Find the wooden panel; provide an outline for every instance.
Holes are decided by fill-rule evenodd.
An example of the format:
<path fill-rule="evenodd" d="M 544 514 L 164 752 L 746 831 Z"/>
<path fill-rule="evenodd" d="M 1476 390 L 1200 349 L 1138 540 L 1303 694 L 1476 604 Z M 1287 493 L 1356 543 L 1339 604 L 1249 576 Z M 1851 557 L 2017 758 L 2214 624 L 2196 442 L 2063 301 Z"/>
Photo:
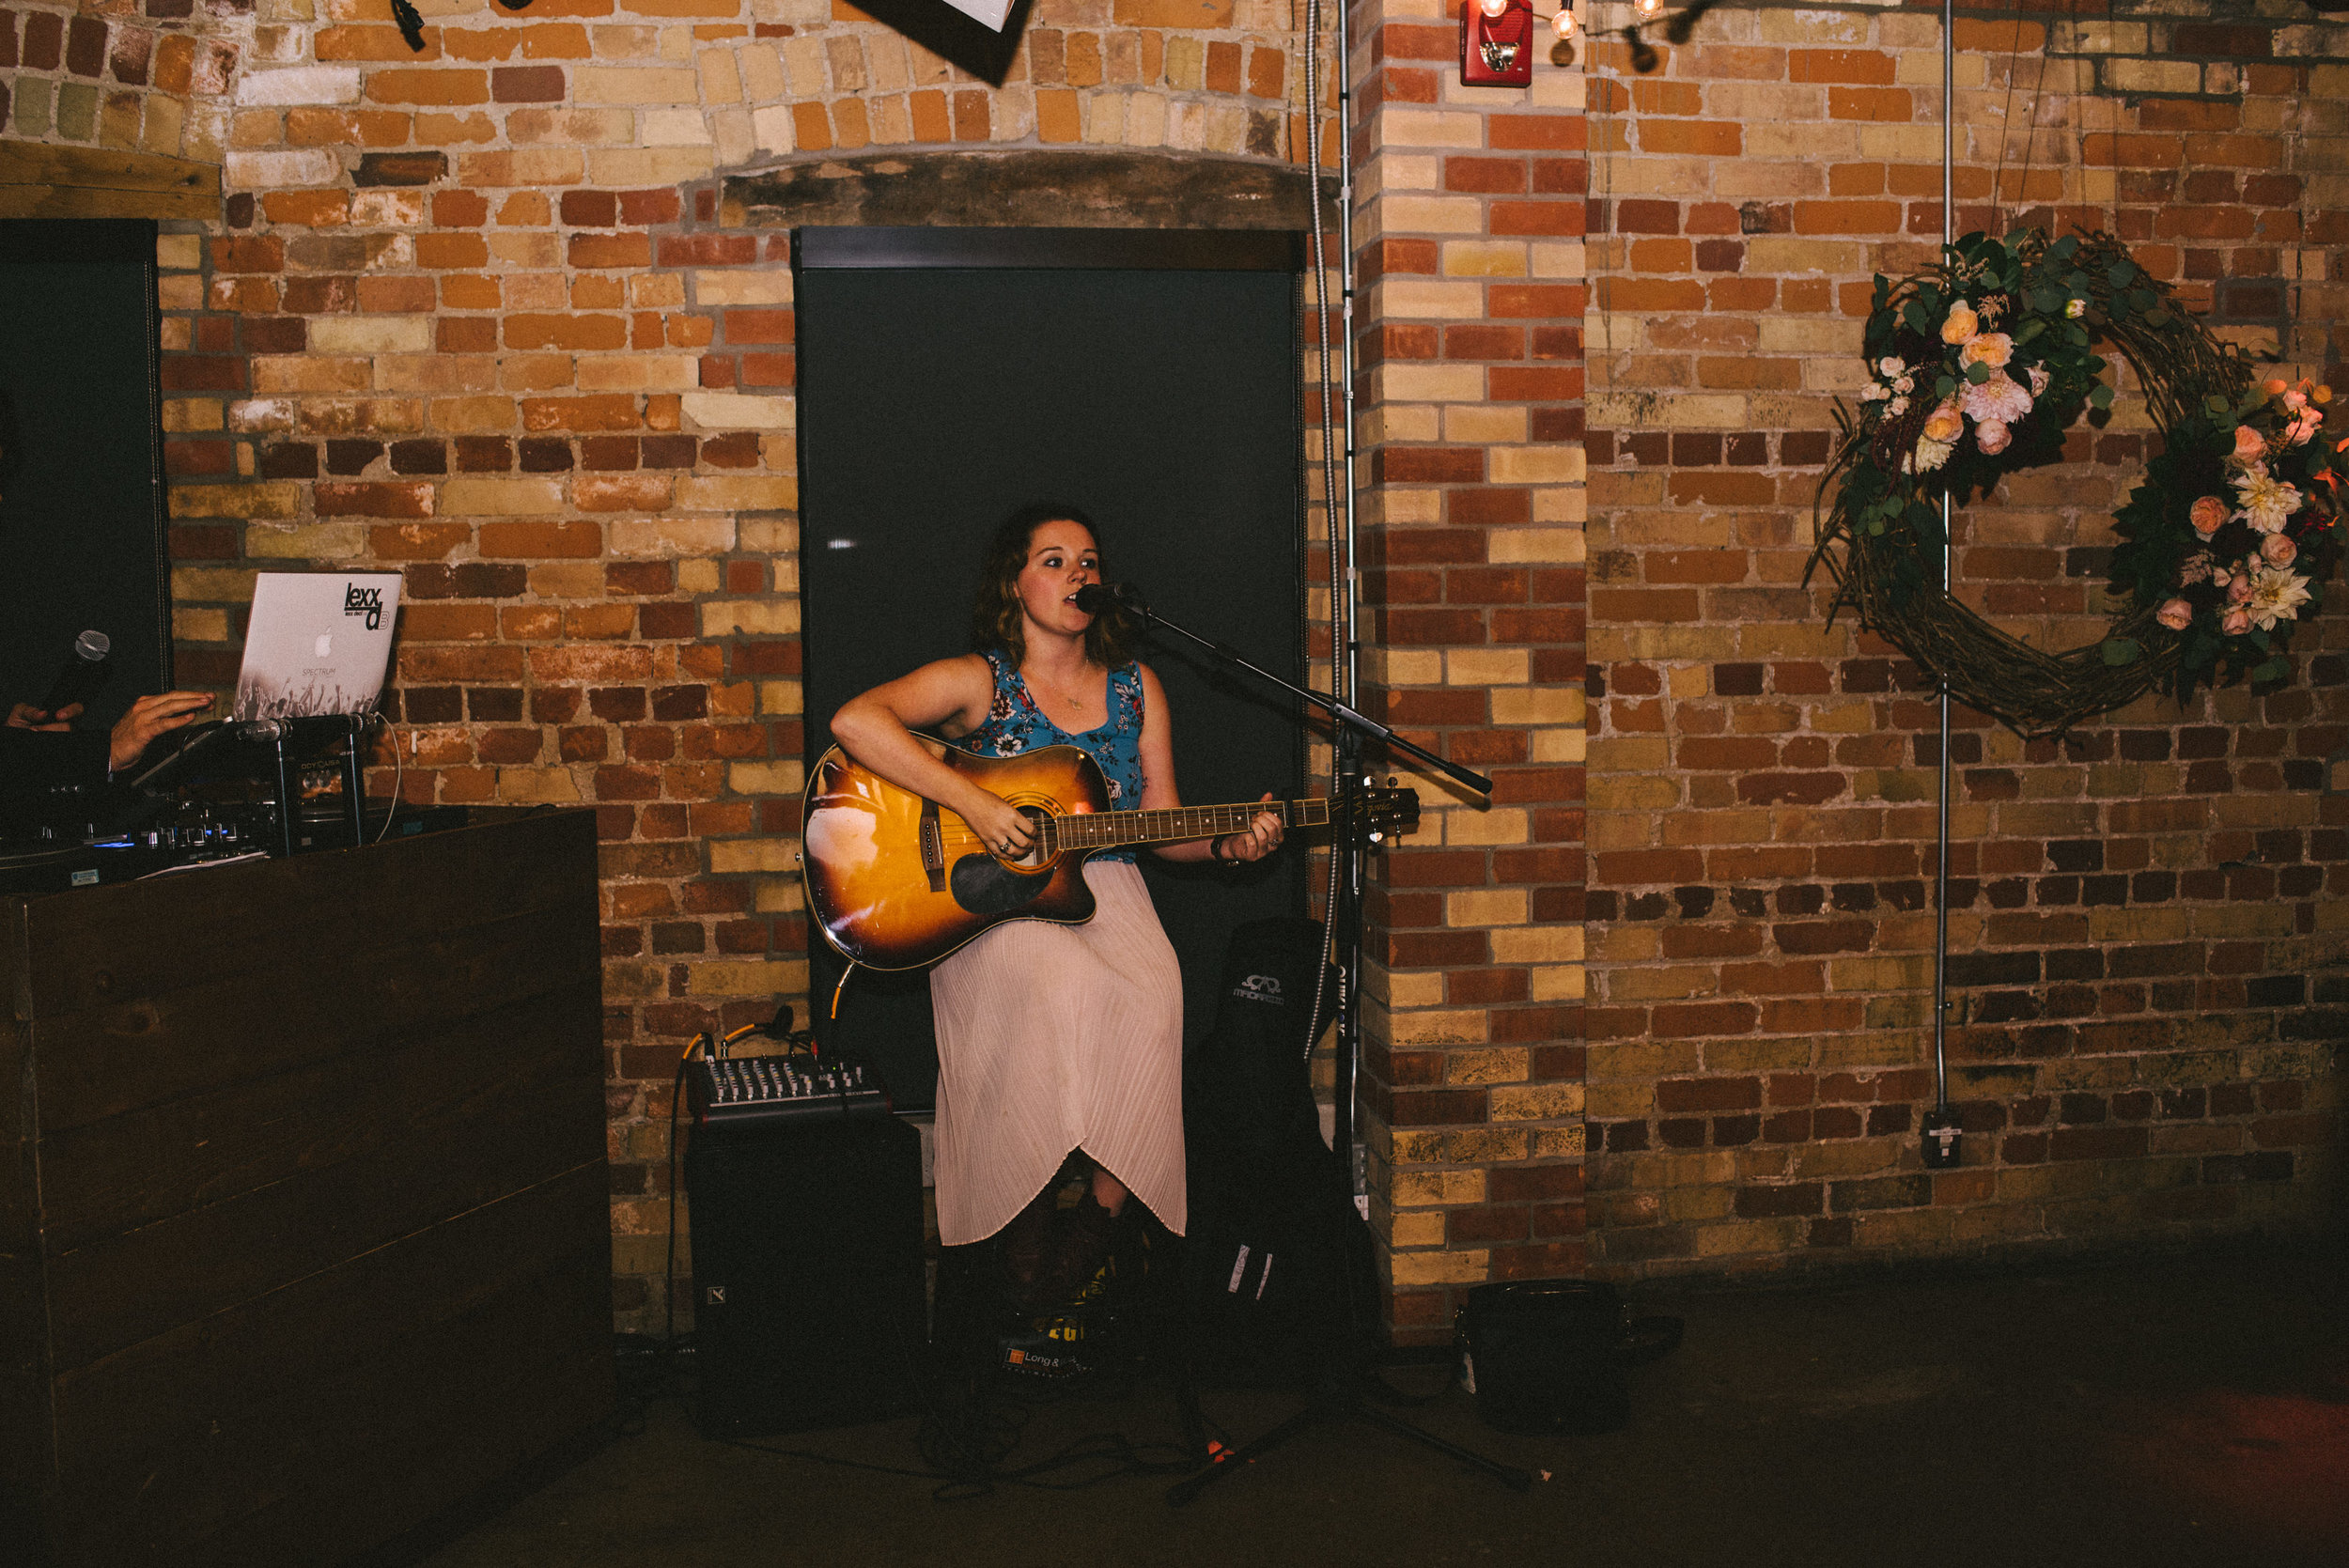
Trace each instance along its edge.
<path fill-rule="evenodd" d="M 0 1534 L 39 1562 L 216 1561 L 247 1568 L 326 1562 L 403 1532 L 516 1465 L 573 1438 L 610 1408 L 609 1217 L 593 819 L 571 814 L 488 813 L 481 826 L 381 846 L 0 904 L 0 942 L 11 989 L 0 1023 L 0 1221 L 21 1234 L 18 1254 L 0 1247 Z"/>
<path fill-rule="evenodd" d="M 397 1040 L 576 985 L 598 969 L 592 924 L 580 916 L 578 889 L 535 907 L 505 910 L 490 924 L 390 939 L 330 963 L 305 963 L 285 976 L 222 975 L 156 995 L 44 1019 L 32 1029 L 40 1065 L 40 1114 L 48 1137 L 167 1100 L 355 1054 L 376 1053 Z M 254 1028 L 257 1012 L 267 1017 L 269 1028 Z"/>
<path fill-rule="evenodd" d="M 49 1250 L 59 1257 L 194 1210 L 220 1205 L 283 1183 L 317 1180 L 344 1163 L 398 1159 L 397 1149 L 450 1126 L 472 1127 L 478 1141 L 494 1130 L 545 1121 L 569 1141 L 550 1152 L 568 1164 L 600 1153 L 576 1122 L 562 1122 L 602 1086 L 583 1083 L 579 1045 L 584 1011 L 576 978 L 565 996 L 533 999 L 374 1052 L 343 1056 L 293 1072 L 160 1104 L 43 1140 L 42 1170 Z M 397 1123 L 382 1114 L 387 1105 L 400 1108 Z"/>
<path fill-rule="evenodd" d="M 30 1017 L 35 1019 L 159 995 L 229 975 L 265 973 L 282 978 L 305 960 L 337 966 L 381 941 L 388 929 L 456 930 L 479 920 L 483 909 L 510 908 L 545 881 L 551 866 L 580 867 L 578 849 L 594 839 L 592 815 L 573 810 L 423 835 L 381 846 L 221 867 L 161 879 L 81 890 L 25 902 Z M 577 875 L 592 898 L 592 862 Z"/>
<path fill-rule="evenodd" d="M 0 218 L 133 218 L 216 220 L 221 212 L 221 169 L 215 165 L 132 150 L 55 146 L 0 140 Z"/>
<path fill-rule="evenodd" d="M 547 1447 L 608 1410 L 611 1373 L 605 1176 L 600 1162 L 401 1242 L 289 1291 L 141 1345 L 59 1384 L 59 1456 L 70 1514 L 108 1525 L 76 1540 L 93 1560 L 143 1559 L 166 1544 L 181 1549 L 289 1504 L 304 1514 L 304 1550 L 278 1560 L 317 1562 L 365 1545 L 341 1517 L 389 1472 L 407 1489 L 419 1449 L 465 1442 L 476 1425 L 497 1426 L 510 1389 L 532 1414 L 521 1429 Z M 529 1454 L 525 1447 L 472 1474 L 474 1485 Z M 568 1423 L 549 1429 L 551 1406 Z"/>
<path fill-rule="evenodd" d="M 465 1096 L 412 1116 L 406 1108 L 366 1154 L 103 1238 L 51 1258 L 49 1278 L 56 1364 L 64 1372 L 200 1315 L 215 1312 L 522 1188 L 551 1172 L 602 1157 L 602 1088 L 579 1072 L 579 1032 L 552 1029 L 546 1041 L 488 1035 L 474 1048 L 495 1056 L 500 1071 Z"/>

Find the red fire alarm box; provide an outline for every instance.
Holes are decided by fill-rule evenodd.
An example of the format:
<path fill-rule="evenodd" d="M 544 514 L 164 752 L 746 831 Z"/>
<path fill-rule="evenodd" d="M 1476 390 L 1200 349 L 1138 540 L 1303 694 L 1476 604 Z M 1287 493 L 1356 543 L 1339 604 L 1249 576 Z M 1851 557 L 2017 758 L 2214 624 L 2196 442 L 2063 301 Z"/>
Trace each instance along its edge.
<path fill-rule="evenodd" d="M 1488 9 L 1486 0 L 1463 0 L 1461 14 L 1461 79 L 1465 85 L 1493 86 L 1530 86 L 1532 74 L 1535 16 L 1528 0 L 1501 0 L 1497 10 Z"/>

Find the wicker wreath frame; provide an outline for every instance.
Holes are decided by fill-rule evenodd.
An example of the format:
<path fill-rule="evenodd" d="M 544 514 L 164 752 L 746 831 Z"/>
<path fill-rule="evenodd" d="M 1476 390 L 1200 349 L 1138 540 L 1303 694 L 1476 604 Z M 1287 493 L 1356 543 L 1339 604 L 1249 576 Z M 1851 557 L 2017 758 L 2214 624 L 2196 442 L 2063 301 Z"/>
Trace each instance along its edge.
<path fill-rule="evenodd" d="M 1881 355 L 1940 362 L 1944 344 L 1919 329 L 1941 303 L 1999 287 L 2016 303 L 2013 324 L 2035 318 L 2042 341 L 2050 328 L 2049 297 L 2061 299 L 2052 330 L 2061 334 L 2063 362 L 2007 449 L 1987 455 L 1961 437 L 1946 463 L 1927 473 L 1908 472 L 1908 460 L 1937 400 L 1920 391 L 1897 415 L 1835 405 L 1842 436 L 1818 489 L 1812 569 L 1824 567 L 1834 584 L 1828 621 L 1846 609 L 1942 683 L 1952 696 L 2028 737 L 2054 734 L 2165 687 L 2185 697 L 2196 679 L 2242 673 L 2249 657 L 2222 658 L 2209 674 L 2185 668 L 2187 641 L 2156 621 L 2157 602 L 2116 582 L 2126 601 L 2099 641 L 2057 653 L 2009 635 L 1948 592 L 1941 580 L 1940 499 L 1963 506 L 1977 489 L 1986 494 L 2005 474 L 2059 459 L 2063 435 L 2088 406 L 2109 407 L 2110 386 L 2079 374 L 2105 368 L 2091 345 L 2100 339 L 2132 366 L 2165 449 L 2185 434 L 2207 447 L 2215 411 L 2259 402 L 2248 356 L 2175 304 L 2173 289 L 2144 272 L 2109 233 L 2088 232 L 2051 243 L 2032 230 L 2002 241 L 1970 234 L 1933 266 L 1894 285 L 1878 275 L 1867 342 L 1872 366 Z M 2123 510 L 2170 505 L 2182 518 L 2186 500 L 2148 492 L 2150 478 Z"/>

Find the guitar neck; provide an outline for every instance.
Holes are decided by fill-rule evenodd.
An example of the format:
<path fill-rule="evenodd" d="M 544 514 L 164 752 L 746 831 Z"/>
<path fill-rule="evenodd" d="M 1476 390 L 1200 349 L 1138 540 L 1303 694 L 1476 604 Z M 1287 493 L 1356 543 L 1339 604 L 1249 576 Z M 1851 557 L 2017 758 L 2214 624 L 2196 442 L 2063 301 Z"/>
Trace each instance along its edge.
<path fill-rule="evenodd" d="M 1330 820 L 1330 802 L 1319 800 L 1242 802 L 1221 805 L 1064 815 L 1050 818 L 1057 849 L 1094 849 L 1176 842 L 1245 831 L 1258 815 L 1269 812 L 1279 816 L 1286 828 L 1327 826 Z"/>

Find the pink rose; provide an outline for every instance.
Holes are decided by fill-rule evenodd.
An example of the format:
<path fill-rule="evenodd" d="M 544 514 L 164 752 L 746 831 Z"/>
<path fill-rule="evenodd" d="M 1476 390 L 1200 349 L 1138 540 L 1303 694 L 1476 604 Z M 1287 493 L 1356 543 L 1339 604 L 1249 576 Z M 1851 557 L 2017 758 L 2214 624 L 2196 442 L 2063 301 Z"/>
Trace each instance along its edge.
<path fill-rule="evenodd" d="M 2260 554 L 2267 564 L 2279 567 L 2290 566 L 2296 557 L 2296 546 L 2289 536 L 2279 533 L 2264 536 L 2261 541 Z"/>
<path fill-rule="evenodd" d="M 2030 395 L 2035 398 L 2044 394 L 2051 381 L 2051 374 L 2042 366 L 2034 365 L 2028 368 L 2027 374 Z"/>
<path fill-rule="evenodd" d="M 2181 598 L 2173 598 L 2163 604 L 2156 613 L 2156 619 L 2164 627 L 2174 631 L 2182 631 L 2190 625 L 2192 617 L 2192 608 L 2186 600 Z"/>
<path fill-rule="evenodd" d="M 2247 609 L 2238 607 L 2229 611 L 2222 619 L 2221 629 L 2224 633 L 2230 635 L 2239 635 L 2248 631 L 2250 625 L 2250 615 Z"/>
<path fill-rule="evenodd" d="M 2237 571 L 2231 579 L 2227 585 L 2228 603 L 2234 605 L 2244 604 L 2252 597 L 2253 589 L 2248 572 Z"/>
<path fill-rule="evenodd" d="M 2265 454 L 2265 441 L 2248 426 L 2238 426 L 2235 430 L 2232 456 L 2235 461 L 2246 463 L 2259 461 Z"/>
<path fill-rule="evenodd" d="M 1977 445 L 1983 454 L 1995 456 L 2007 448 L 2011 442 L 2011 429 L 2006 424 L 1993 420 L 1984 420 L 1977 424 L 1975 434 Z"/>
<path fill-rule="evenodd" d="M 2284 432 L 2284 438 L 2291 445 L 2306 444 L 2314 435 L 2322 418 L 2321 414 L 2313 408 L 2305 408 L 2295 416 Z"/>
<path fill-rule="evenodd" d="M 2192 503 L 2190 517 L 2191 523 L 2196 532 L 2206 539 L 2224 524 L 2232 509 L 2220 497 L 2205 495 Z"/>

